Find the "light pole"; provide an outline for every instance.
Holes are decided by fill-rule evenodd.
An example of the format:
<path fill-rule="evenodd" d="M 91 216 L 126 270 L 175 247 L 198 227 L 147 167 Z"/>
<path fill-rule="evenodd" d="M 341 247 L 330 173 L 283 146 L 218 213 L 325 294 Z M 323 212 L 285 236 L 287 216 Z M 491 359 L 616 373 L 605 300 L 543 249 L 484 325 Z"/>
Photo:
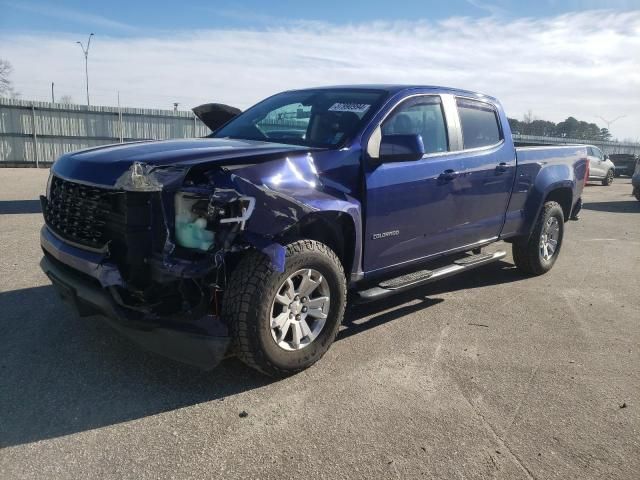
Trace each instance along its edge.
<path fill-rule="evenodd" d="M 91 33 L 88 38 L 86 49 L 82 43 L 82 42 L 78 41 L 75 43 L 79 44 L 83 52 L 85 59 L 85 72 L 86 88 L 87 106 L 90 106 L 89 90 L 88 69 L 88 55 L 92 36 L 94 36 L 94 33 Z"/>

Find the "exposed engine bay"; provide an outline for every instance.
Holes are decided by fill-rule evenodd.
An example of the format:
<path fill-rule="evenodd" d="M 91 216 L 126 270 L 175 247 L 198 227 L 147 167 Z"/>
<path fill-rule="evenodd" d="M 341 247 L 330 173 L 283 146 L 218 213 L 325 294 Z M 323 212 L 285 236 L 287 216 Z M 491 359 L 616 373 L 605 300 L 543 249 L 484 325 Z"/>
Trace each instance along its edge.
<path fill-rule="evenodd" d="M 260 249 L 271 258 L 274 269 L 281 271 L 284 267 L 284 249 L 257 225 L 251 231 L 246 228 L 256 208 L 257 201 L 273 200 L 274 195 L 233 174 L 225 167 L 218 166 L 204 170 L 174 167 L 154 167 L 136 161 L 116 182 L 113 190 L 70 182 L 51 175 L 44 207 L 46 224 L 56 236 L 69 243 L 104 254 L 104 262 L 113 265 L 120 272 L 121 280 L 107 285 L 117 302 L 124 307 L 156 316 L 217 313 L 220 298 L 225 287 L 227 267 L 234 264 L 240 252 L 250 248 Z M 277 231 L 297 220 L 305 210 L 301 205 L 297 210 L 288 201 L 283 213 L 270 206 L 270 210 L 281 221 L 267 220 Z"/>

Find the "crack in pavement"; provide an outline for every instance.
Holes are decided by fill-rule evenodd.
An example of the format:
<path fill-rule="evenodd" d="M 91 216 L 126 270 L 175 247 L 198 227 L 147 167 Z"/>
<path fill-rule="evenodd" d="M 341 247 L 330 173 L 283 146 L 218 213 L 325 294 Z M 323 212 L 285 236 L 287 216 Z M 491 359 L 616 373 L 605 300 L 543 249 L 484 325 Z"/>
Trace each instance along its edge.
<path fill-rule="evenodd" d="M 461 380 L 456 371 L 451 368 L 447 368 L 451 377 L 458 388 L 459 393 L 475 414 L 481 421 L 486 430 L 490 433 L 499 444 L 507 453 L 511 459 L 521 470 L 529 480 L 537 480 L 537 478 L 532 471 L 528 468 L 524 462 L 511 448 L 506 441 L 506 439 L 501 436 L 492 424 L 488 421 L 484 415 L 465 393 Z M 495 473 L 491 476 L 495 478 Z"/>

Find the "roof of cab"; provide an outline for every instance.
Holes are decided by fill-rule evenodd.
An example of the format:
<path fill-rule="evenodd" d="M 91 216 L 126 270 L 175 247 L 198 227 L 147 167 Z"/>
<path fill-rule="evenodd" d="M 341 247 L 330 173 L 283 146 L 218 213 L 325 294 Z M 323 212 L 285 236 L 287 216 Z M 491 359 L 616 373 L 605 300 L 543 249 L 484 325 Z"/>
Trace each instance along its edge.
<path fill-rule="evenodd" d="M 405 91 L 418 90 L 430 90 L 442 93 L 448 93 L 456 95 L 462 95 L 488 99 L 493 101 L 497 101 L 495 97 L 478 92 L 455 88 L 431 85 L 399 84 L 352 84 L 350 85 L 338 85 L 311 87 L 312 88 L 294 89 L 297 90 L 315 90 L 338 89 L 382 90 L 394 94 Z"/>

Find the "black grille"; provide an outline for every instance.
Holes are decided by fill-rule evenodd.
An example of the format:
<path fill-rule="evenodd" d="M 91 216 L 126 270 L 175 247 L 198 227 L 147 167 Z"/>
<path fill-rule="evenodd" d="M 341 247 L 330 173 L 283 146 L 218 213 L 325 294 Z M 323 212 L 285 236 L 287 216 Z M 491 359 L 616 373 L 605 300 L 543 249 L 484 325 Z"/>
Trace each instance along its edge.
<path fill-rule="evenodd" d="M 105 233 L 106 222 L 112 207 L 113 191 L 92 186 L 84 185 L 64 180 L 54 176 L 51 181 L 50 194 L 44 210 L 44 217 L 47 224 L 53 231 L 62 237 L 76 243 L 94 248 L 103 248 L 109 239 Z"/>

